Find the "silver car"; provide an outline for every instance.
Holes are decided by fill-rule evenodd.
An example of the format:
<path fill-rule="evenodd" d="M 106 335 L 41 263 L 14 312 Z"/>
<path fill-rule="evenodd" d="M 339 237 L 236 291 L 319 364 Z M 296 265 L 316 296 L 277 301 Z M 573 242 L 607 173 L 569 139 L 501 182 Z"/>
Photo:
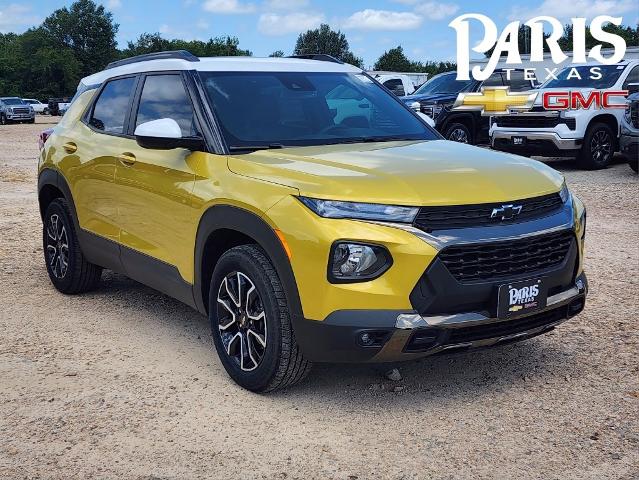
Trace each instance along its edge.
<path fill-rule="evenodd" d="M 0 97 L 0 124 L 4 125 L 11 122 L 35 123 L 35 113 L 33 107 L 26 103 L 21 98 L 15 97 Z"/>

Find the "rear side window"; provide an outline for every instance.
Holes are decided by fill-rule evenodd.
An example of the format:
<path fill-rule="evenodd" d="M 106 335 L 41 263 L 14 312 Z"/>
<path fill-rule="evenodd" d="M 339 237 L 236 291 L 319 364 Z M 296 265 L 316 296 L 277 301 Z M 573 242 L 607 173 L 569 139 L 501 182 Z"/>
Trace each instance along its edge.
<path fill-rule="evenodd" d="M 193 108 L 180 76 L 173 74 L 168 75 L 155 75 L 147 76 L 143 87 L 136 119 L 136 126 L 146 122 L 166 118 L 171 118 L 179 124 L 184 137 L 196 136 L 198 132 L 195 122 Z"/>
<path fill-rule="evenodd" d="M 135 77 L 129 77 L 108 82 L 100 94 L 95 104 L 89 123 L 92 127 L 105 133 L 120 134 L 124 133 L 126 117 L 131 104 L 135 82 Z"/>
<path fill-rule="evenodd" d="M 404 88 L 401 79 L 391 79 L 384 82 L 383 85 L 394 93 L 399 96 L 404 96 L 405 94 Z"/>

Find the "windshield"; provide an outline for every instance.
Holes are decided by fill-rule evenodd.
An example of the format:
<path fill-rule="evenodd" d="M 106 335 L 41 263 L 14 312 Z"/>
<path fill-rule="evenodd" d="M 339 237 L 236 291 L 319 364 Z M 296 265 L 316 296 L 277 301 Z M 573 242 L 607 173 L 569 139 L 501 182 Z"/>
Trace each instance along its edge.
<path fill-rule="evenodd" d="M 25 104 L 22 99 L 18 98 L 5 98 L 1 100 L 8 105 L 25 105 Z"/>
<path fill-rule="evenodd" d="M 541 88 L 576 87 L 600 89 L 610 88 L 615 84 L 626 66 L 622 65 L 599 65 L 597 66 L 586 66 L 568 67 L 564 69 L 557 74 L 557 79 L 551 79 L 541 86 Z M 592 80 L 591 77 L 597 77 Z"/>
<path fill-rule="evenodd" d="M 440 75 L 433 78 L 427 82 L 414 92 L 414 94 L 456 94 L 470 88 L 473 83 L 473 80 L 464 81 L 460 80 L 456 80 L 456 73 L 452 72 L 451 73 Z"/>
<path fill-rule="evenodd" d="M 437 138 L 435 133 L 420 121 L 396 99 L 364 74 L 330 73 L 266 72 L 200 72 L 203 82 L 229 148 L 236 151 L 245 148 L 275 148 L 283 146 L 319 145 L 371 141 L 412 140 L 424 140 Z"/>

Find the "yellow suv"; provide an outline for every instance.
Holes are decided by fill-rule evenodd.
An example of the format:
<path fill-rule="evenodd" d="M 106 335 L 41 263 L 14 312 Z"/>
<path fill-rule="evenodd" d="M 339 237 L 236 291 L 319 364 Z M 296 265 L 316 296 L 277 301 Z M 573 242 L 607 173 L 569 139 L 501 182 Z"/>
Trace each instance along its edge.
<path fill-rule="evenodd" d="M 215 347 L 227 372 L 240 386 L 259 392 L 291 385 L 305 376 L 313 362 L 391 362 L 441 353 L 499 345 L 545 332 L 584 309 L 587 284 L 582 265 L 586 215 L 583 204 L 568 191 L 561 175 L 544 164 L 519 157 L 443 140 L 428 123 L 362 70 L 325 56 L 299 58 L 197 58 L 186 52 L 164 52 L 119 61 L 82 80 L 70 108 L 44 144 L 40 158 L 38 187 L 46 265 L 53 285 L 64 294 L 82 293 L 97 285 L 103 268 L 121 273 L 184 302 L 210 318 Z"/>

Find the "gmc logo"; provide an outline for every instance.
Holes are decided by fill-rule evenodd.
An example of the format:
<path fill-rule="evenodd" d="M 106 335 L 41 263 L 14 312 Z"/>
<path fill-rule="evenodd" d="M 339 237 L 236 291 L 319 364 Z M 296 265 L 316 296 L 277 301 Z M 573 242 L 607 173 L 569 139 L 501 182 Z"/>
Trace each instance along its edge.
<path fill-rule="evenodd" d="M 585 95 L 578 91 L 566 91 L 544 92 L 542 99 L 544 109 L 549 110 L 566 110 L 589 109 L 592 105 L 596 108 L 625 108 L 626 105 L 625 100 L 628 94 L 628 90 L 610 91 L 593 90 Z"/>

